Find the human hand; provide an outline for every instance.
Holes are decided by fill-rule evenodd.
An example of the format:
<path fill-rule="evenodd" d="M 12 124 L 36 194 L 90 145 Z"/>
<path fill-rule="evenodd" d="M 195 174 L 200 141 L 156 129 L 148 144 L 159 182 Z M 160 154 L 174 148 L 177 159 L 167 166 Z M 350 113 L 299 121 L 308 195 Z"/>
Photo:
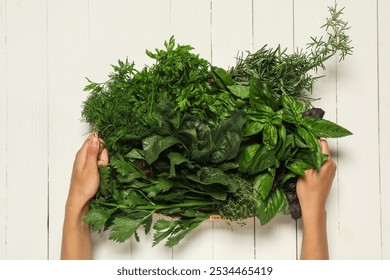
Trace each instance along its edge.
<path fill-rule="evenodd" d="M 336 168 L 335 162 L 331 159 L 327 141 L 322 139 L 318 141 L 320 141 L 321 149 L 323 153 L 329 155 L 327 160 L 321 167 L 319 172 L 314 169 L 305 171 L 306 177 L 301 176 L 298 180 L 296 189 L 302 212 L 303 219 L 308 215 L 317 214 L 321 214 L 325 213 L 325 206 L 328 195 L 331 188 L 332 183 L 335 176 Z"/>
<path fill-rule="evenodd" d="M 108 165 L 108 153 L 103 141 L 98 138 L 96 134 L 90 135 L 78 152 L 77 152 L 73 167 L 69 193 L 67 202 L 67 206 L 70 207 L 74 206 L 82 208 L 87 205 L 90 200 L 96 193 L 100 183 L 99 166 Z"/>

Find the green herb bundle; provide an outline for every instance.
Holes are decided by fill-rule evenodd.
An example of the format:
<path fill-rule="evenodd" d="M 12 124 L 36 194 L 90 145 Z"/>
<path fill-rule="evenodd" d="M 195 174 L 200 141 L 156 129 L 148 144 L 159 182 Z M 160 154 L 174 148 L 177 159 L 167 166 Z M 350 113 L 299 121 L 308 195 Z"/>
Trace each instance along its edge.
<path fill-rule="evenodd" d="M 300 218 L 300 209 L 295 190 L 296 179 L 307 169 L 319 169 L 328 156 L 321 153 L 318 137 L 335 138 L 352 134 L 346 129 L 323 118 L 324 111 L 313 107 L 309 94 L 317 77 L 308 74 L 319 67 L 324 68 L 324 62 L 339 51 L 342 59 L 351 52 L 350 41 L 345 32 L 349 27 L 340 18 L 342 11 L 330 7 L 330 16 L 324 26 L 328 32 L 328 38 L 313 38 L 306 52 L 302 51 L 289 54 L 280 48 L 272 49 L 264 47 L 254 53 L 238 59 L 236 66 L 226 71 L 193 54 L 191 46 L 176 45 L 173 36 L 165 45 L 165 50 L 146 51 L 148 56 L 155 60 L 154 64 L 139 71 L 128 60 L 118 62 L 106 83 L 89 82 L 85 89 L 90 95 L 84 104 L 83 117 L 104 140 L 110 153 L 110 165 L 100 168 L 101 182 L 98 192 L 91 202 L 89 211 L 84 218 L 95 231 L 110 230 L 110 238 L 121 243 L 133 236 L 139 241 L 138 231 L 142 226 L 146 234 L 154 227 L 154 246 L 166 238 L 166 246 L 173 247 L 192 230 L 212 215 L 221 215 L 225 220 L 241 222 L 248 217 L 256 217 L 265 225 L 278 213 L 290 213 L 294 219 Z M 152 217 L 155 212 L 167 216 L 152 224 Z"/>

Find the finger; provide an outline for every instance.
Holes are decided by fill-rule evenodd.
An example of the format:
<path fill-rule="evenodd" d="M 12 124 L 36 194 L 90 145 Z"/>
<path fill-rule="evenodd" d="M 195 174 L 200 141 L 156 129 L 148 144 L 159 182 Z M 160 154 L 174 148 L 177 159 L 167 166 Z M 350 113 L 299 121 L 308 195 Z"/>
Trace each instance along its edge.
<path fill-rule="evenodd" d="M 85 167 L 85 169 L 92 170 L 97 169 L 98 166 L 97 165 L 99 149 L 99 142 L 98 138 L 94 135 L 88 142 L 87 153 Z"/>
<path fill-rule="evenodd" d="M 103 148 L 103 149 L 100 154 L 99 156 L 98 163 L 99 168 L 100 166 L 104 166 L 108 165 L 109 161 L 109 159 L 108 152 L 106 148 Z"/>
<path fill-rule="evenodd" d="M 320 139 L 320 144 L 322 153 L 326 154 L 326 155 L 330 156 L 330 153 L 328 144 L 326 140 L 324 139 Z"/>
<path fill-rule="evenodd" d="M 89 137 L 83 144 L 82 146 L 77 153 L 76 156 L 74 163 L 74 166 L 76 170 L 82 171 L 84 168 L 85 164 L 87 160 L 88 141 Z"/>

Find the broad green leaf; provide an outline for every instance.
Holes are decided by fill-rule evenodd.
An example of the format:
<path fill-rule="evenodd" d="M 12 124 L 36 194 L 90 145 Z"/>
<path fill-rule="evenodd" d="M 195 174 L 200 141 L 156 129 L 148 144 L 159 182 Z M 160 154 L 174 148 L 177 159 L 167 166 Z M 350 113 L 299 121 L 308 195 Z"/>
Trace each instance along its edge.
<path fill-rule="evenodd" d="M 135 220 L 129 219 L 125 217 L 116 217 L 113 222 L 113 225 L 110 232 L 109 239 L 112 240 L 119 242 L 123 242 L 130 238 L 136 231 L 139 228 L 143 221 L 143 219 L 137 219 Z"/>
<path fill-rule="evenodd" d="M 87 222 L 91 227 L 93 231 L 97 231 L 102 229 L 103 228 L 104 228 L 106 222 L 109 218 L 112 212 L 109 210 L 104 209 L 100 208 L 96 208 L 94 209 L 90 209 L 86 214 L 83 219 L 83 221 Z"/>
<path fill-rule="evenodd" d="M 180 140 L 176 138 L 171 136 L 163 137 L 159 135 L 156 135 L 146 138 L 142 141 L 143 151 L 144 149 L 145 158 L 148 163 L 148 164 L 152 164 L 159 156 L 161 152 L 174 145 L 182 142 Z"/>
<path fill-rule="evenodd" d="M 246 120 L 245 115 L 241 112 L 233 112 L 232 117 L 226 120 L 221 124 L 219 128 L 213 136 L 215 144 L 214 150 L 210 156 L 210 161 L 213 163 L 221 163 L 232 159 L 236 157 L 239 151 L 242 137 L 242 128 Z"/>
<path fill-rule="evenodd" d="M 173 152 L 173 153 L 168 154 L 168 157 L 170 161 L 170 177 L 175 177 L 176 175 L 176 173 L 175 166 L 184 163 L 188 163 L 191 167 L 192 165 L 191 161 L 190 161 L 180 153 Z"/>
<path fill-rule="evenodd" d="M 260 81 L 260 79 L 256 78 L 252 78 L 250 81 L 250 102 L 252 106 L 252 107 L 257 108 L 262 105 L 266 105 L 272 109 L 272 111 L 277 111 L 278 109 L 277 100 L 277 96 L 273 95 L 268 88 L 267 84 Z"/>
<path fill-rule="evenodd" d="M 352 134 L 350 131 L 328 120 L 318 118 L 314 117 L 305 117 L 302 121 L 303 125 L 312 133 L 317 137 L 334 138 L 344 137 Z"/>
<path fill-rule="evenodd" d="M 303 127 L 299 127 L 297 130 L 298 134 L 302 137 L 306 144 L 309 148 L 312 159 L 315 167 L 318 172 L 320 168 L 322 163 L 322 153 L 320 145 L 318 139 L 309 131 Z"/>
<path fill-rule="evenodd" d="M 278 131 L 276 127 L 274 125 L 270 124 L 266 124 L 263 131 L 263 144 L 269 148 L 270 149 L 272 149 L 276 147 L 278 140 Z"/>
<path fill-rule="evenodd" d="M 226 87 L 234 85 L 234 82 L 231 77 L 224 69 L 217 67 L 212 67 L 212 71 L 211 72 L 216 82 L 220 87 L 224 89 L 229 89 Z"/>
<path fill-rule="evenodd" d="M 300 119 L 302 118 L 302 114 L 305 110 L 305 109 L 304 105 L 297 100 L 297 99 L 290 96 L 286 94 L 283 94 L 282 97 L 282 104 L 284 108 L 285 111 L 283 115 L 288 115 L 287 112 L 288 110 L 293 115 L 295 120 Z"/>
<path fill-rule="evenodd" d="M 272 175 L 270 172 L 265 172 L 258 175 L 254 178 L 253 185 L 254 190 L 259 192 L 263 200 L 267 198 L 271 190 L 273 185 L 274 179 L 275 174 Z"/>
<path fill-rule="evenodd" d="M 236 96 L 242 99 L 246 99 L 249 98 L 249 86 L 239 85 L 230 85 L 232 86 L 228 86 L 228 88 L 232 94 L 233 93 Z"/>
<path fill-rule="evenodd" d="M 272 193 L 265 199 L 262 198 L 260 193 L 254 191 L 254 195 L 256 202 L 256 215 L 260 221 L 261 225 L 264 225 L 274 218 L 276 214 L 283 211 L 286 207 L 285 203 L 289 204 L 288 203 L 286 196 L 284 192 L 277 188 L 274 193 Z"/>
<path fill-rule="evenodd" d="M 248 120 L 244 126 L 243 131 L 243 137 L 246 137 L 254 135 L 260 133 L 263 129 L 265 125 L 264 123 L 256 122 L 257 121 Z"/>
<path fill-rule="evenodd" d="M 300 159 L 297 159 L 293 161 L 293 162 L 286 165 L 287 168 L 292 171 L 296 174 L 301 176 L 305 176 L 305 170 L 311 169 L 314 167 L 313 164 L 309 164 Z"/>
<path fill-rule="evenodd" d="M 262 147 L 258 144 L 251 144 L 253 145 L 246 146 L 241 153 L 240 157 L 239 166 L 239 172 L 243 173 L 247 173 L 253 159 L 257 153 L 261 148 Z"/>
<path fill-rule="evenodd" d="M 145 160 L 144 152 L 142 150 L 138 149 L 132 149 L 125 157 L 129 159 L 136 159 Z"/>
<path fill-rule="evenodd" d="M 251 176 L 252 175 L 265 170 L 266 169 L 276 164 L 275 150 L 273 149 L 269 149 L 265 146 L 258 151 L 257 152 L 251 160 L 248 168 L 248 172 Z"/>

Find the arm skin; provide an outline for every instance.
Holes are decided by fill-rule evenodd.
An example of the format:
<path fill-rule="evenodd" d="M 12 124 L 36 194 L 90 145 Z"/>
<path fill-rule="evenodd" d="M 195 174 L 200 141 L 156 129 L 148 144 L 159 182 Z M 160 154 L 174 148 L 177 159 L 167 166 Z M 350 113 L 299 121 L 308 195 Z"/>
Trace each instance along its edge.
<path fill-rule="evenodd" d="M 74 163 L 68 198 L 66 203 L 63 230 L 61 255 L 61 259 L 65 260 L 74 259 L 72 260 L 92 259 L 92 251 L 90 229 L 88 224 L 82 220 L 89 207 L 89 201 L 94 196 L 98 189 L 100 179 L 98 167 L 104 165 L 108 165 L 108 152 L 104 147 L 104 143 L 95 135 L 91 135 L 86 141 L 77 153 Z"/>
<path fill-rule="evenodd" d="M 315 170 L 305 170 L 306 177 L 300 177 L 297 183 L 297 195 L 301 205 L 303 225 L 303 232 L 301 252 L 300 258 L 304 260 L 328 260 L 329 258 L 326 224 L 326 212 L 325 205 L 336 171 L 336 163 L 330 158 L 330 154 L 327 142 L 324 140 L 320 140 L 321 149 L 323 153 L 329 155 L 328 159 L 322 166 L 319 172 Z"/>

